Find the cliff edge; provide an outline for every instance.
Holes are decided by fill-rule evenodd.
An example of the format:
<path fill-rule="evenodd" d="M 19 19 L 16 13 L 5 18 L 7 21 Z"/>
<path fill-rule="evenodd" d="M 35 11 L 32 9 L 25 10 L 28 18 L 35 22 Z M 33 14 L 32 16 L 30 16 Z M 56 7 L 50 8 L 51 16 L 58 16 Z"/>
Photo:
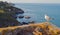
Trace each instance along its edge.
<path fill-rule="evenodd" d="M 9 27 L 4 28 L 0 28 L 0 35 L 60 35 L 60 28 L 57 27 L 51 23 L 47 22 L 43 22 L 41 23 L 31 24 L 19 26 Z"/>

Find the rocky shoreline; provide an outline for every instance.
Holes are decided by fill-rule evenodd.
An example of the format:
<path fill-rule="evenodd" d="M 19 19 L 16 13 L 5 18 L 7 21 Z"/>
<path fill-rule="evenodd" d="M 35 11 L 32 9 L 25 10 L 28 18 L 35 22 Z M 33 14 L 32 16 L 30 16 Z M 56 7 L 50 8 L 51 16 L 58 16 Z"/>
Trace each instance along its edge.
<path fill-rule="evenodd" d="M 12 26 L 16 26 L 21 25 L 19 24 L 21 23 L 16 20 L 17 16 L 15 15 L 19 14 L 23 14 L 25 12 L 23 10 L 16 7 L 15 8 L 13 3 L 11 3 L 0 1 L 0 27 L 5 27 Z"/>

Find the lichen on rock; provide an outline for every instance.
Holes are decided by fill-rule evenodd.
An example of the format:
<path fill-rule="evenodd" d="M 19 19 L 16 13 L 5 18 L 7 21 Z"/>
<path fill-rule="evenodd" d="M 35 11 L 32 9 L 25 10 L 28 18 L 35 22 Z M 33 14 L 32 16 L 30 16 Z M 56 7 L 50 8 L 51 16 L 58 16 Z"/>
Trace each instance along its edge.
<path fill-rule="evenodd" d="M 6 35 L 4 34 L 9 35 L 7 34 L 16 35 L 60 35 L 60 28 L 55 28 L 55 26 L 52 26 L 52 24 L 48 22 L 44 22 L 40 23 L 30 24 L 27 25 L 17 26 L 12 27 L 0 28 L 0 30 L 1 34 Z"/>

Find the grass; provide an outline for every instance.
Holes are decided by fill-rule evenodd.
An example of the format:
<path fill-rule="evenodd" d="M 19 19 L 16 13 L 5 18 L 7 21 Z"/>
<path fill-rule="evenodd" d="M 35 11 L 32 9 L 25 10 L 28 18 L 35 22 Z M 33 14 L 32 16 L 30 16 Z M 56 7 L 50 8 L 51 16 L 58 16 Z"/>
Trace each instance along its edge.
<path fill-rule="evenodd" d="M 0 13 L 4 13 L 4 10 L 0 9 Z"/>

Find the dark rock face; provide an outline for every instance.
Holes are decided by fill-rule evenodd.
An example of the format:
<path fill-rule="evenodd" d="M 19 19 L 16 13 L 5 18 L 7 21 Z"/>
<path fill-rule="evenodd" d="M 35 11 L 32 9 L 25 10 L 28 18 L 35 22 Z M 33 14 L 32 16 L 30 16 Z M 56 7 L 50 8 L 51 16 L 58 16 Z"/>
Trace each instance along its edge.
<path fill-rule="evenodd" d="M 32 27 L 24 27 L 26 28 L 18 29 L 17 27 L 16 33 L 17 31 L 16 35 L 33 35 L 34 28 Z M 15 33 L 15 32 L 14 31 L 14 33 Z"/>
<path fill-rule="evenodd" d="M 31 32 L 25 31 L 27 30 L 23 30 L 19 32 L 15 35 L 33 35 L 33 33 Z"/>
<path fill-rule="evenodd" d="M 24 16 L 17 16 L 20 18 L 24 18 Z"/>
<path fill-rule="evenodd" d="M 14 4 L 5 2 L 0 1 L 0 27 L 4 27 L 13 26 L 20 25 L 20 23 L 15 19 L 17 18 L 16 14 L 23 14 L 25 12 L 23 10 L 16 7 L 14 7 Z"/>
<path fill-rule="evenodd" d="M 22 21 L 22 25 L 25 25 L 29 23 L 23 22 Z"/>

